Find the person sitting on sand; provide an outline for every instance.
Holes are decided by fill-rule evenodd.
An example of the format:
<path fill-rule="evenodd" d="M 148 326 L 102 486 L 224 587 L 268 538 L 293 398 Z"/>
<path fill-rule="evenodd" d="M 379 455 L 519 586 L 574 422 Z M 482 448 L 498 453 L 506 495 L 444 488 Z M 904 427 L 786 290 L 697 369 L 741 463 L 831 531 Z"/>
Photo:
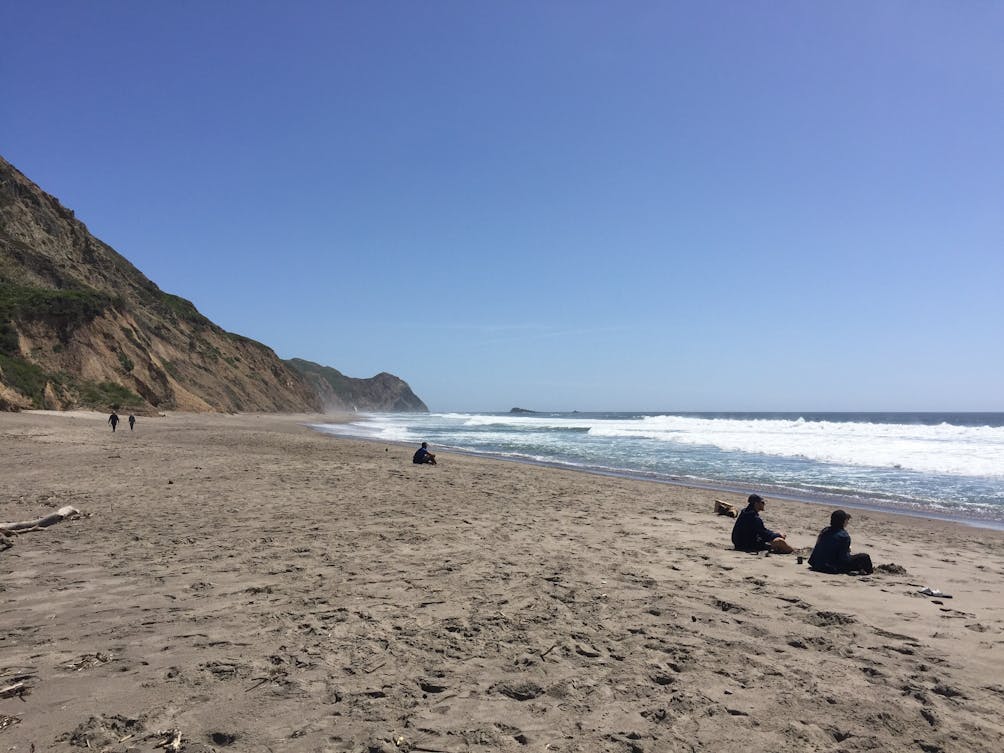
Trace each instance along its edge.
<path fill-rule="evenodd" d="M 814 570 L 830 573 L 840 573 L 863 572 L 870 575 L 873 571 L 872 561 L 868 554 L 862 553 L 850 555 L 851 538 L 845 529 L 847 521 L 852 517 L 842 509 L 831 512 L 830 525 L 821 531 L 809 559 L 809 565 Z"/>
<path fill-rule="evenodd" d="M 733 527 L 731 537 L 734 546 L 737 550 L 751 552 L 767 550 L 780 554 L 792 553 L 793 549 L 787 542 L 783 533 L 778 532 L 767 529 L 759 514 L 765 507 L 765 500 L 759 494 L 751 494 L 748 498 L 748 504 L 739 514 Z"/>
<path fill-rule="evenodd" d="M 428 464 L 437 465 L 436 456 L 428 451 L 428 447 L 427 442 L 422 442 L 421 446 L 415 453 L 413 457 L 413 464 Z"/>

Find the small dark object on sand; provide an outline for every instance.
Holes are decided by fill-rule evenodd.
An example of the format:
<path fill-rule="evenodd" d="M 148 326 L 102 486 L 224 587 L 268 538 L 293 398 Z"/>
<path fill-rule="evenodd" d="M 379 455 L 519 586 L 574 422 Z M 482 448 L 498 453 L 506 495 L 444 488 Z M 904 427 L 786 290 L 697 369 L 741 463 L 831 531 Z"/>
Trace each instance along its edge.
<path fill-rule="evenodd" d="M 738 516 L 738 511 L 734 505 L 719 500 L 715 500 L 714 510 L 716 514 L 734 518 Z"/>
<path fill-rule="evenodd" d="M 874 569 L 877 571 L 885 574 L 904 575 L 908 574 L 907 570 L 903 567 L 894 563 L 887 564 L 880 564 Z"/>

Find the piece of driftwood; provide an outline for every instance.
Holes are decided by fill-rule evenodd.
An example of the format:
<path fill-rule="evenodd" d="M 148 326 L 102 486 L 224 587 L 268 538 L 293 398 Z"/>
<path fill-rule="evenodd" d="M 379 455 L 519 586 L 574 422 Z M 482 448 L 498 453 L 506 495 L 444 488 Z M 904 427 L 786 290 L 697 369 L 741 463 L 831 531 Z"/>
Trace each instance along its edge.
<path fill-rule="evenodd" d="M 157 736 L 166 736 L 166 739 L 153 746 L 156 748 L 163 748 L 168 751 L 176 753 L 181 749 L 182 738 L 180 730 L 176 729 L 156 733 Z"/>
<path fill-rule="evenodd" d="M 62 521 L 65 519 L 75 517 L 80 515 L 79 510 L 71 506 L 64 506 L 54 513 L 45 516 L 34 520 L 9 523 L 0 523 L 0 533 L 7 535 L 25 533 L 44 529 Z"/>
<path fill-rule="evenodd" d="M 715 505 L 714 510 L 716 514 L 735 518 L 738 514 L 738 512 L 734 505 L 719 500 L 715 500 Z"/>
<path fill-rule="evenodd" d="M 11 716 L 0 714 L 0 732 L 13 725 L 21 723 L 21 718 L 16 716 Z"/>
<path fill-rule="evenodd" d="M 0 698 L 7 698 L 15 696 L 21 697 L 30 690 L 29 686 L 24 682 L 17 682 L 5 688 L 0 688 Z"/>

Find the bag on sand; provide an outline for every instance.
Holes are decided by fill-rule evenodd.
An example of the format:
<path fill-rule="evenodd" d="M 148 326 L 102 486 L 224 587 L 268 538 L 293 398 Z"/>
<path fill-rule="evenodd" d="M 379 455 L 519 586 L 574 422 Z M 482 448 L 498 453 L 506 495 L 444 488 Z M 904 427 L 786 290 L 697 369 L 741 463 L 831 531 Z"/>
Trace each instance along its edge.
<path fill-rule="evenodd" d="M 715 500 L 715 505 L 714 510 L 716 514 L 735 518 L 738 514 L 738 512 L 734 505 L 719 500 Z"/>

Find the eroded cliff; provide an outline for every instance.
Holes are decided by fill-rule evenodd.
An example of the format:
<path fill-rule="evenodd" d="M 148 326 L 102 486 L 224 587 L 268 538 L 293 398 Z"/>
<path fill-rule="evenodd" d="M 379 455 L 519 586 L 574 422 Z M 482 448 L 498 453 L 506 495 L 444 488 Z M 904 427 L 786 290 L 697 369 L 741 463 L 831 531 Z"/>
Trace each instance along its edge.
<path fill-rule="evenodd" d="M 191 302 L 163 291 L 116 251 L 91 235 L 82 223 L 54 197 L 44 192 L 5 160 L 0 157 L 0 409 L 91 407 L 101 409 L 115 407 L 137 411 L 164 409 L 199 411 L 320 411 L 326 406 L 351 409 L 355 398 L 339 395 L 329 382 L 309 379 L 281 359 L 266 345 L 224 330 L 199 313 Z M 403 390 L 379 375 L 368 382 L 366 410 L 397 410 Z"/>

